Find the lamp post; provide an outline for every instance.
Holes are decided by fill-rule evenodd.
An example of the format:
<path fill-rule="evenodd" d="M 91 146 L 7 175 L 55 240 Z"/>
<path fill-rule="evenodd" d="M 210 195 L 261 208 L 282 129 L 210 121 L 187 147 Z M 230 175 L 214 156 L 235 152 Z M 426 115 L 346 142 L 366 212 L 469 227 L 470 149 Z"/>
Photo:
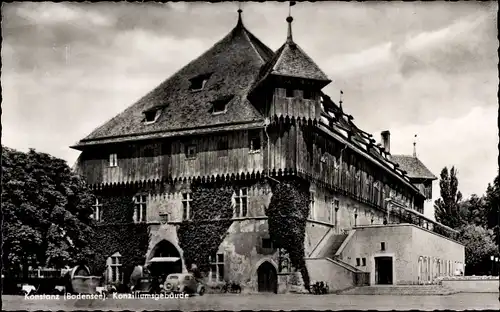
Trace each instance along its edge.
<path fill-rule="evenodd" d="M 491 264 L 491 274 L 493 277 L 494 273 L 494 258 L 496 258 L 492 255 L 490 256 Z"/>
<path fill-rule="evenodd" d="M 496 274 L 498 270 L 498 266 L 499 258 L 497 257 L 495 257 L 495 274 Z"/>

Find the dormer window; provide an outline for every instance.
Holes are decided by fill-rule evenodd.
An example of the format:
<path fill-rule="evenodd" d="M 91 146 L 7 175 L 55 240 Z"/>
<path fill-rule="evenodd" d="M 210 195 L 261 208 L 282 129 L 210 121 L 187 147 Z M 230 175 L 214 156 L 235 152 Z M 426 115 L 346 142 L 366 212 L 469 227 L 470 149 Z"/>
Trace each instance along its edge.
<path fill-rule="evenodd" d="M 207 82 L 211 75 L 211 73 L 207 74 L 205 74 L 194 77 L 190 79 L 191 84 L 190 86 L 190 90 L 193 91 L 198 91 L 203 90 Z"/>
<path fill-rule="evenodd" d="M 222 114 L 226 112 L 227 110 L 227 104 L 231 101 L 234 96 L 232 95 L 228 96 L 226 96 L 218 99 L 212 102 L 212 106 L 211 110 L 212 114 L 216 115 L 217 114 Z"/>
<path fill-rule="evenodd" d="M 145 122 L 154 122 L 156 114 L 156 112 L 154 111 L 149 111 L 144 113 L 145 115 Z"/>
<path fill-rule="evenodd" d="M 286 89 L 286 97 L 289 98 L 293 98 L 294 96 L 294 89 L 289 87 L 287 88 Z"/>
<path fill-rule="evenodd" d="M 304 90 L 303 93 L 303 98 L 305 99 L 309 99 L 307 100 L 313 99 L 313 92 L 309 90 Z"/>
<path fill-rule="evenodd" d="M 143 122 L 147 124 L 153 123 L 157 121 L 163 109 L 166 105 L 160 105 L 151 108 L 147 110 L 143 111 L 144 117 Z"/>

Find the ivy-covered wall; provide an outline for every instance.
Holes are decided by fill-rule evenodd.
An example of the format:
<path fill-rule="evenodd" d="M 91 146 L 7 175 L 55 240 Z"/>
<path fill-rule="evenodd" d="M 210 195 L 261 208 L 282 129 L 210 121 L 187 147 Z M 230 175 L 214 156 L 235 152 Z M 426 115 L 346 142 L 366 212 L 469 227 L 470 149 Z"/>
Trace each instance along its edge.
<path fill-rule="evenodd" d="M 106 266 L 106 259 L 113 254 L 117 252 L 121 254 L 122 271 L 124 275 L 124 283 L 127 283 L 134 266 L 144 264 L 149 241 L 149 231 L 147 223 L 136 224 L 133 222 L 134 208 L 133 196 L 135 192 L 120 191 L 108 192 L 96 194 L 102 204 L 102 221 L 95 225 L 95 232 L 92 238 L 93 255 L 88 261 L 89 266 L 93 274 L 101 275 L 105 272 Z"/>
<path fill-rule="evenodd" d="M 180 246 L 184 253 L 184 260 L 187 268 L 190 269 L 192 264 L 196 265 L 200 271 L 205 272 L 209 271 L 209 256 L 217 251 L 233 221 L 232 197 L 236 187 L 230 183 L 216 184 L 207 184 L 195 183 L 191 185 L 192 199 L 190 208 L 191 212 L 191 220 L 182 222 L 177 231 Z"/>
<path fill-rule="evenodd" d="M 304 243 L 306 231 L 307 217 L 309 213 L 309 205 L 310 201 L 309 196 L 309 183 L 297 180 L 290 180 L 279 183 L 273 185 L 272 190 L 273 195 L 269 206 L 266 212 L 268 217 L 269 235 L 275 246 L 285 249 L 288 253 L 293 267 L 300 271 L 306 288 L 309 290 L 309 276 L 305 261 L 305 256 Z"/>

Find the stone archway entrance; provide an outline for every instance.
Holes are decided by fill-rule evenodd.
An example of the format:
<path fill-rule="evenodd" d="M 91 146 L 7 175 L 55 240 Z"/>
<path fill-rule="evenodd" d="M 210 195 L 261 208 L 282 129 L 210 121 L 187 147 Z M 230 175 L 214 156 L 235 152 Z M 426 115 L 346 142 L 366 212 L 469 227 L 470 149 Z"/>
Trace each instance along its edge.
<path fill-rule="evenodd" d="M 157 275 L 165 275 L 176 273 L 182 273 L 182 262 L 179 251 L 177 249 L 173 244 L 166 240 L 162 240 L 155 246 L 151 253 L 151 256 L 148 262 L 149 266 L 148 267 L 152 274 Z"/>
<path fill-rule="evenodd" d="M 257 271 L 258 279 L 258 292 L 266 292 L 277 293 L 278 284 L 277 277 L 277 272 L 274 266 L 270 263 L 266 261 L 260 265 Z"/>

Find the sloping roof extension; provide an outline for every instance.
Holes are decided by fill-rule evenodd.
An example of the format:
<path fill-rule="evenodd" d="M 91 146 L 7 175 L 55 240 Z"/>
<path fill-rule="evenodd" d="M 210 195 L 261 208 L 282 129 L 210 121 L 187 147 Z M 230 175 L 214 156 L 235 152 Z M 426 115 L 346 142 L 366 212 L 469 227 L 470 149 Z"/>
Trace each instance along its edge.
<path fill-rule="evenodd" d="M 394 162 L 398 163 L 403 170 L 407 171 L 407 175 L 411 178 L 415 178 L 435 180 L 438 179 L 418 158 L 410 155 L 392 155 L 391 158 Z"/>
<path fill-rule="evenodd" d="M 143 136 L 149 133 L 170 132 L 183 128 L 206 127 L 214 126 L 219 127 L 225 124 L 245 124 L 263 120 L 262 116 L 246 97 L 258 76 L 262 66 L 272 58 L 274 52 L 259 40 L 244 27 L 240 17 L 236 26 L 230 33 L 199 57 L 191 62 L 161 84 L 144 97 L 104 124 L 96 129 L 72 148 L 78 148 L 82 146 L 107 141 L 119 142 L 130 136 Z M 227 96 L 234 96 L 227 106 L 227 111 L 223 114 L 213 115 L 211 112 L 212 102 Z M 206 73 L 210 77 L 201 91 L 190 91 L 190 79 Z M 162 113 L 156 122 L 148 124 L 143 122 L 144 118 L 144 112 L 154 107 L 162 107 Z"/>
<path fill-rule="evenodd" d="M 323 106 L 326 114 L 322 114 L 326 118 L 330 120 L 330 129 L 334 131 L 335 134 L 340 136 L 344 142 L 353 146 L 357 152 L 359 152 L 373 161 L 377 163 L 396 176 L 415 191 L 422 196 L 425 196 L 416 186 L 411 183 L 410 178 L 406 173 L 404 168 L 398 163 L 389 159 L 390 155 L 386 153 L 374 144 L 375 142 L 370 134 L 360 129 L 354 124 L 352 116 L 345 114 L 341 108 L 331 100 L 331 98 L 325 94 L 322 95 Z M 341 129 L 348 133 L 346 136 L 336 129 Z"/>

